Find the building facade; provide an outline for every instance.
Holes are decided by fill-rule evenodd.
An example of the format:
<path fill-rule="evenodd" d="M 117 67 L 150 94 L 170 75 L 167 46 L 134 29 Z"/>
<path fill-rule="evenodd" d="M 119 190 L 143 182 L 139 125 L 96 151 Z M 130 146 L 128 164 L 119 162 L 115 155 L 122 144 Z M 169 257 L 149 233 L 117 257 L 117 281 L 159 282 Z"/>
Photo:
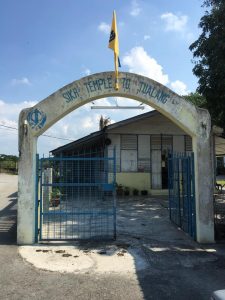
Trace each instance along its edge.
<path fill-rule="evenodd" d="M 150 194 L 168 194 L 168 155 L 170 151 L 186 153 L 192 151 L 192 141 L 190 136 L 189 136 L 172 122 L 157 111 L 152 111 L 147 113 L 115 123 L 106 127 L 102 130 L 89 135 L 83 138 L 51 151 L 54 156 L 76 156 L 80 155 L 85 156 L 106 156 L 110 157 L 116 154 L 116 180 L 117 184 L 129 189 L 135 189 L 139 191 L 146 191 Z"/>

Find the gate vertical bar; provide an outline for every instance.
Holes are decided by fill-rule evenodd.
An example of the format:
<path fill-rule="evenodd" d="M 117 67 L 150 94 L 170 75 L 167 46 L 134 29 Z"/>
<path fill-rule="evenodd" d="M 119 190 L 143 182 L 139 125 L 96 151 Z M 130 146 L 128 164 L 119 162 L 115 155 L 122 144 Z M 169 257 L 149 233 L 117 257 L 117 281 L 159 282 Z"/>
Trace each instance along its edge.
<path fill-rule="evenodd" d="M 113 153 L 113 212 L 114 228 L 114 239 L 116 239 L 116 149 L 114 146 Z"/>
<path fill-rule="evenodd" d="M 195 195 L 195 181 L 194 164 L 194 153 L 192 153 L 191 156 L 191 166 L 192 172 L 191 170 L 191 175 L 192 185 L 191 183 L 192 189 L 192 202 L 191 200 L 192 207 L 191 211 L 192 219 L 192 235 L 196 240 L 196 212 Z"/>
<path fill-rule="evenodd" d="M 181 214 L 180 199 L 180 160 L 179 155 L 176 155 L 177 167 L 177 175 L 178 189 L 177 193 L 178 201 L 178 211 L 179 225 L 181 228 Z"/>
<path fill-rule="evenodd" d="M 191 174 L 190 170 L 191 164 L 190 156 L 188 155 L 186 159 L 187 159 L 187 174 L 186 178 L 187 194 L 187 201 L 188 217 L 188 232 L 191 236 L 191 187 L 190 189 L 191 185 Z"/>
<path fill-rule="evenodd" d="M 39 219 L 40 223 L 40 232 L 39 239 L 42 240 L 42 220 L 43 216 L 42 203 L 43 199 L 42 194 L 42 174 L 43 176 L 42 171 L 43 171 L 42 166 L 42 159 L 39 160 L 40 164 L 40 218 L 39 216 L 40 220 Z"/>
<path fill-rule="evenodd" d="M 38 240 L 38 215 L 39 199 L 39 188 L 38 190 L 39 184 L 39 154 L 36 154 L 36 173 L 35 190 L 35 241 L 37 244 Z"/>
<path fill-rule="evenodd" d="M 172 207 L 171 204 L 172 188 L 173 177 L 172 164 L 173 160 L 172 159 L 172 155 L 170 152 L 168 155 L 168 176 L 169 192 L 169 207 L 170 221 L 171 219 L 171 211 Z"/>

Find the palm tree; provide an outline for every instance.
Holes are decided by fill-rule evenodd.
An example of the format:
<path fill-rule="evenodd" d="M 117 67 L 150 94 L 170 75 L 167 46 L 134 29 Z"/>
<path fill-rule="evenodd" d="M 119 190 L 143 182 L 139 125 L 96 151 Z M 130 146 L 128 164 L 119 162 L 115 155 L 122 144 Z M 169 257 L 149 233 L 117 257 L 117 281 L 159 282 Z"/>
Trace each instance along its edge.
<path fill-rule="evenodd" d="M 101 115 L 99 122 L 99 129 L 102 130 L 111 123 L 111 121 L 109 117 L 107 118 L 108 117 L 104 117 Z"/>

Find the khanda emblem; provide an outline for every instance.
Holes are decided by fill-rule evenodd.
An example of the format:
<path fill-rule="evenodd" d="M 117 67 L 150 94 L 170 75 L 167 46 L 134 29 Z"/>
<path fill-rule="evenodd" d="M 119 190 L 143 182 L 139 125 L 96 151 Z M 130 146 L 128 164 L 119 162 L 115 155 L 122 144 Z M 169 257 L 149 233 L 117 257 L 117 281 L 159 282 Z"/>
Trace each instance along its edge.
<path fill-rule="evenodd" d="M 109 43 L 115 39 L 115 35 L 116 36 L 114 31 L 112 29 L 111 31 L 109 41 Z"/>
<path fill-rule="evenodd" d="M 46 121 L 47 117 L 45 113 L 40 110 L 36 108 L 34 109 L 33 109 L 28 113 L 27 120 L 32 129 L 41 129 L 44 125 Z"/>

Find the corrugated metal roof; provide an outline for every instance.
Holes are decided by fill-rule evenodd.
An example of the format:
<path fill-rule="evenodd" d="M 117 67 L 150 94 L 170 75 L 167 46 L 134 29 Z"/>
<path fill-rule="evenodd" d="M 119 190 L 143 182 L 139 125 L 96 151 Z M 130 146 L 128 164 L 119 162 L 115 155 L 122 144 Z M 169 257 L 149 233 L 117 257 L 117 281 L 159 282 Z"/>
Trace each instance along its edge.
<path fill-rule="evenodd" d="M 79 146 L 83 144 L 85 144 L 91 141 L 95 141 L 99 139 L 100 137 L 104 135 L 104 131 L 98 131 L 93 133 L 92 133 L 84 137 L 67 144 L 59 147 L 55 149 L 50 151 L 53 155 L 57 152 L 61 152 L 69 149 L 72 148 Z"/>
<path fill-rule="evenodd" d="M 117 122 L 113 124 L 108 125 L 104 130 L 97 131 L 90 134 L 84 137 L 62 146 L 50 151 L 53 155 L 56 152 L 60 152 L 62 151 L 69 150 L 69 149 L 82 144 L 86 144 L 88 142 L 97 140 L 100 136 L 102 136 L 107 132 L 108 132 L 113 129 L 118 128 L 143 119 L 155 116 L 155 115 L 160 114 L 158 111 L 155 110 L 142 114 Z"/>

